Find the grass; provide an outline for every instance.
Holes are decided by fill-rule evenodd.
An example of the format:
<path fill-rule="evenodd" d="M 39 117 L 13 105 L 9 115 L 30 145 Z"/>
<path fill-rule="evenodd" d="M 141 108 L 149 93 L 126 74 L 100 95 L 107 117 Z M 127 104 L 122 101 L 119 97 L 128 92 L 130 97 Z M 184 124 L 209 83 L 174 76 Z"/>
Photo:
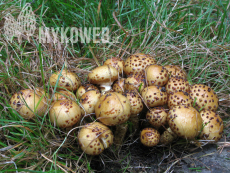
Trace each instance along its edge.
<path fill-rule="evenodd" d="M 42 87 L 47 90 L 50 88 L 48 80 L 50 74 L 57 70 L 63 69 L 65 62 L 68 69 L 76 72 L 83 80 L 89 71 L 98 65 L 95 59 L 101 64 L 105 60 L 113 56 L 117 56 L 123 59 L 136 52 L 145 52 L 155 56 L 159 64 L 173 64 L 182 66 L 187 71 L 189 84 L 201 83 L 211 86 L 220 97 L 220 106 L 218 113 L 226 118 L 229 112 L 229 83 L 230 69 L 229 65 L 230 35 L 229 29 L 230 23 L 229 2 L 224 0 L 213 1 L 200 0 L 182 1 L 156 0 L 138 1 L 133 0 L 107 1 L 100 1 L 87 0 L 79 2 L 71 0 L 65 1 L 34 1 L 30 4 L 35 12 L 38 26 L 57 27 L 109 27 L 111 38 L 117 39 L 119 43 L 80 43 L 82 42 L 64 44 L 59 42 L 59 46 L 52 44 L 39 44 L 39 31 L 35 33 L 30 44 L 26 39 L 20 45 L 15 37 L 11 43 L 6 39 L 2 28 L 4 24 L 4 18 L 7 13 L 11 13 L 16 19 L 21 9 L 28 1 L 24 0 L 20 2 L 14 0 L 6 1 L 2 0 L 0 8 L 0 25 L 1 29 L 0 46 L 1 53 L 0 66 L 0 131 L 1 135 L 0 139 L 0 170 L 4 172 L 39 172 L 43 171 L 50 172 L 93 172 L 95 165 L 90 157 L 83 154 L 76 142 L 76 130 L 72 133 L 55 127 L 50 123 L 48 113 L 43 117 L 37 117 L 33 120 L 25 120 L 9 106 L 9 98 L 17 91 L 26 88 Z M 122 160 L 121 156 L 115 154 L 112 148 L 92 160 L 99 160 L 104 166 L 113 160 Z M 127 171 L 132 163 L 127 159 L 128 166 L 122 166 L 122 170 Z M 228 117 L 225 123 L 229 123 Z M 66 32 L 69 37 L 70 32 Z"/>

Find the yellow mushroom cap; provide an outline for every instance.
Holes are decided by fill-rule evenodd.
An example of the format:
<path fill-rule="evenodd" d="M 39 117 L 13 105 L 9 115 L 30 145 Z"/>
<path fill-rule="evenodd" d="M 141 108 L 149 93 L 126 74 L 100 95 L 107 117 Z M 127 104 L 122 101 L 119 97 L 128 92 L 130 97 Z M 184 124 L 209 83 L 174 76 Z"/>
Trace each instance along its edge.
<path fill-rule="evenodd" d="M 39 92 L 38 90 L 26 89 L 24 90 L 22 90 L 16 93 L 11 97 L 10 102 L 11 107 L 17 111 L 20 115 L 26 119 L 29 119 L 34 117 L 35 115 L 36 114 L 40 116 L 43 116 L 47 108 L 47 100 L 43 93 Z"/>
<path fill-rule="evenodd" d="M 74 93 L 71 92 L 67 90 L 61 90 L 59 91 L 54 94 L 53 101 L 64 100 L 68 99 L 73 100 L 75 100 L 75 96 Z"/>
<path fill-rule="evenodd" d="M 148 111 L 146 115 L 146 118 L 151 125 L 155 128 L 157 129 L 163 125 L 165 125 L 167 121 L 166 118 L 167 118 L 167 114 L 166 110 L 162 107 L 154 107 L 156 108 L 152 108 L 149 110 Z"/>
<path fill-rule="evenodd" d="M 140 92 L 140 94 L 145 87 L 145 79 L 144 75 L 140 74 L 132 74 L 126 78 L 125 81 L 125 90 L 133 91 L 136 92 Z"/>
<path fill-rule="evenodd" d="M 177 91 L 173 93 L 168 96 L 168 107 L 171 108 L 174 106 L 183 105 L 187 106 L 191 106 L 193 105 L 193 101 L 189 94 L 185 92 L 179 91 Z"/>
<path fill-rule="evenodd" d="M 93 155 L 97 155 L 101 154 L 104 150 L 105 149 L 109 147 L 113 144 L 113 134 L 111 130 L 106 126 L 98 122 L 94 122 L 92 123 L 87 124 L 79 131 L 78 136 L 78 138 L 79 144 L 81 148 L 86 154 Z"/>
<path fill-rule="evenodd" d="M 187 79 L 176 76 L 177 77 L 171 77 L 168 81 L 168 82 L 165 87 L 166 87 L 166 92 L 169 94 L 171 94 L 177 91 L 179 91 L 188 92 L 189 94 L 190 88 L 189 83 Z"/>
<path fill-rule="evenodd" d="M 104 65 L 108 65 L 112 66 L 117 69 L 119 74 L 123 74 L 124 61 L 115 57 L 108 59 L 104 62 Z"/>
<path fill-rule="evenodd" d="M 76 97 L 79 99 L 80 99 L 82 95 L 86 92 L 91 90 L 95 90 L 99 91 L 99 90 L 95 85 L 91 84 L 83 84 L 85 85 L 81 85 L 78 89 L 76 93 Z"/>
<path fill-rule="evenodd" d="M 160 134 L 156 129 L 152 128 L 146 128 L 142 130 L 140 135 L 140 139 L 142 144 L 148 147 L 152 147 L 155 146 L 159 143 L 160 139 Z"/>
<path fill-rule="evenodd" d="M 174 65 L 165 65 L 167 66 L 163 66 L 168 70 L 169 77 L 174 77 L 178 76 L 179 77 L 186 78 L 187 75 L 186 74 L 184 70 L 178 66 Z"/>
<path fill-rule="evenodd" d="M 150 87 L 151 85 L 164 86 L 168 81 L 168 73 L 167 69 L 162 66 L 158 65 L 151 65 L 146 67 L 146 82 Z"/>
<path fill-rule="evenodd" d="M 122 78 L 118 79 L 118 80 L 114 82 L 113 87 L 112 87 L 114 92 L 116 92 L 121 93 L 121 94 L 125 92 L 125 78 Z"/>

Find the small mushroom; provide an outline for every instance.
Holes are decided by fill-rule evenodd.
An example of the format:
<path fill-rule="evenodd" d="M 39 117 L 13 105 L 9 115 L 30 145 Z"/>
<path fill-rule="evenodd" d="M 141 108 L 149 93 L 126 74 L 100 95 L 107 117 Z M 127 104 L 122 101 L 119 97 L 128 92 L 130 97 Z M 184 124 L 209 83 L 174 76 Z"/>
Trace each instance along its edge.
<path fill-rule="evenodd" d="M 83 84 L 85 85 L 81 85 L 78 89 L 76 93 L 76 96 L 79 100 L 83 94 L 88 91 L 93 90 L 99 91 L 99 90 L 95 85 L 91 84 Z"/>
<path fill-rule="evenodd" d="M 144 75 L 137 74 L 133 74 L 131 75 L 125 79 L 125 90 L 137 92 L 140 92 L 140 94 L 145 87 L 145 79 Z"/>
<path fill-rule="evenodd" d="M 53 101 L 64 100 L 68 99 L 71 100 L 75 100 L 75 97 L 74 93 L 71 92 L 67 90 L 61 90 L 59 91 L 54 94 Z"/>
<path fill-rule="evenodd" d="M 201 84 L 194 84 L 196 85 L 192 85 L 190 91 L 191 89 L 190 95 L 195 103 L 198 109 L 204 108 L 202 109 L 206 110 L 210 110 L 215 112 L 217 110 L 218 106 L 219 99 L 218 98 L 215 92 L 209 87 L 205 85 Z"/>
<path fill-rule="evenodd" d="M 148 111 L 146 115 L 146 118 L 148 121 L 154 128 L 159 129 L 161 126 L 166 124 L 167 120 L 166 121 L 167 115 L 167 114 L 166 110 L 162 107 L 154 107 L 156 108 L 152 108 L 149 110 Z"/>
<path fill-rule="evenodd" d="M 144 88 L 141 94 L 144 101 L 147 105 L 149 107 L 162 106 L 166 104 L 167 102 L 167 93 L 164 91 L 163 87 L 155 86 L 149 86 L 145 88 Z"/>
<path fill-rule="evenodd" d="M 93 155 L 97 155 L 101 154 L 104 150 L 110 147 L 113 143 L 113 134 L 111 130 L 106 126 L 98 122 L 95 122 L 87 124 L 83 127 L 82 127 L 78 134 L 78 141 L 81 148 L 86 154 Z"/>
<path fill-rule="evenodd" d="M 125 78 L 122 78 L 118 79 L 118 80 L 114 82 L 113 87 L 112 87 L 114 92 L 116 92 L 121 93 L 121 94 L 125 92 Z"/>
<path fill-rule="evenodd" d="M 222 120 L 218 114 L 212 111 L 206 110 L 202 110 L 200 113 L 201 116 L 203 121 L 203 127 L 202 131 L 200 135 L 200 138 L 206 140 L 214 140 L 216 142 L 220 140 L 222 136 L 223 132 L 224 125 Z"/>
<path fill-rule="evenodd" d="M 178 91 L 174 92 L 175 93 L 169 95 L 168 98 L 168 107 L 171 108 L 174 106 L 183 105 L 187 106 L 188 107 L 193 105 L 193 101 L 189 94 L 185 92 L 181 91 Z"/>
<path fill-rule="evenodd" d="M 60 101 L 56 101 L 51 105 L 50 114 L 49 112 L 51 122 L 56 126 L 56 125 L 61 128 L 65 128 L 70 127 L 77 123 L 81 118 L 81 110 L 77 103 L 71 100 L 58 100 Z"/>
<path fill-rule="evenodd" d="M 189 93 L 190 89 L 189 82 L 188 83 L 187 79 L 176 76 L 177 77 L 171 77 L 168 81 L 168 82 L 165 87 L 166 87 L 166 90 L 167 94 L 171 94 L 177 91 L 181 91 Z"/>
<path fill-rule="evenodd" d="M 57 87 L 60 89 L 66 89 L 70 91 L 74 91 L 78 89 L 78 88 L 81 84 L 80 78 L 74 73 L 64 69 L 61 74 L 61 71 L 60 71 L 53 73 L 50 77 L 50 85 L 53 87 L 55 87 L 57 81 L 59 76 L 60 76 Z"/>
<path fill-rule="evenodd" d="M 164 86 L 168 81 L 168 73 L 167 69 L 162 66 L 158 65 L 150 65 L 146 67 L 146 82 L 150 87 L 151 85 Z"/>
<path fill-rule="evenodd" d="M 145 69 L 148 65 L 156 64 L 156 60 L 151 56 L 147 54 L 139 53 L 135 53 L 137 54 L 134 54 L 127 58 L 125 62 L 124 69 L 125 74 L 128 76 L 132 74 L 139 74 L 144 75 Z"/>
<path fill-rule="evenodd" d="M 109 65 L 102 65 L 104 66 L 100 66 L 91 71 L 88 75 L 88 81 L 93 84 L 97 84 L 100 85 L 101 92 L 104 94 L 105 92 L 110 90 L 112 85 L 114 81 L 118 79 L 118 73 L 117 69 Z"/>
<path fill-rule="evenodd" d="M 23 118 L 28 119 L 34 118 L 36 114 L 39 116 L 43 116 L 47 108 L 47 100 L 43 93 L 38 91 L 39 90 L 26 89 L 24 90 L 22 90 L 16 93 L 11 97 L 10 102 L 11 107 L 17 111 Z"/>
<path fill-rule="evenodd" d="M 191 140 L 198 136 L 201 131 L 202 127 L 202 119 L 200 114 L 195 108 L 191 107 L 187 107 L 182 105 L 183 106 L 176 106 L 170 109 L 168 114 L 167 119 L 169 126 L 174 133 L 178 136 L 184 138 L 188 140 Z"/>
<path fill-rule="evenodd" d="M 118 58 L 114 57 L 113 58 L 107 59 L 104 63 L 104 65 L 110 65 L 117 69 L 119 74 L 122 75 L 123 74 L 124 62 L 124 61 Z"/>
<path fill-rule="evenodd" d="M 152 128 L 146 128 L 142 130 L 140 136 L 140 140 L 142 144 L 148 147 L 152 147 L 155 146 L 159 143 L 160 139 L 160 134 L 156 129 Z"/>
<path fill-rule="evenodd" d="M 168 128 L 161 134 L 160 139 L 160 143 L 166 145 L 167 145 L 173 142 L 177 137 L 177 135 L 169 128 Z"/>
<path fill-rule="evenodd" d="M 165 65 L 167 66 L 163 66 L 168 70 L 169 78 L 171 77 L 175 77 L 178 76 L 179 77 L 186 78 L 187 75 L 186 74 L 184 70 L 178 66 L 174 65 Z"/>

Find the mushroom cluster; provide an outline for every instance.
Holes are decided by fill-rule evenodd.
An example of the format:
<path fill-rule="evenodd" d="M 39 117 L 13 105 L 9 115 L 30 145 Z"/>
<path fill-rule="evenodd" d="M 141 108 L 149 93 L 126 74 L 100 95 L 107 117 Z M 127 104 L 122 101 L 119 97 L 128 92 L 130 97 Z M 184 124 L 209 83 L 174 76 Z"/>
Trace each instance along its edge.
<path fill-rule="evenodd" d="M 130 138 L 140 131 L 140 142 L 147 147 L 152 147 L 159 144 L 164 145 L 169 145 L 178 138 L 182 138 L 189 141 L 197 139 L 208 140 L 216 143 L 221 137 L 223 133 L 223 122 L 220 116 L 216 112 L 218 108 L 218 98 L 214 91 L 210 87 L 203 84 L 198 84 L 190 85 L 185 72 L 181 67 L 174 65 L 160 65 L 153 56 L 141 53 L 137 53 L 130 56 L 124 61 L 119 58 L 111 58 L 106 60 L 103 65 L 97 67 L 88 73 L 87 82 L 82 84 L 78 75 L 65 69 L 52 74 L 49 81 L 52 90 L 47 92 L 41 89 L 37 89 L 33 90 L 29 89 L 19 91 L 13 95 L 10 101 L 10 105 L 14 109 L 23 117 L 27 119 L 32 119 L 35 115 L 42 116 L 49 111 L 49 118 L 53 125 L 63 129 L 81 125 L 78 132 L 78 142 L 80 147 L 86 154 L 93 155 L 101 154 L 104 150 L 114 144 L 118 147 L 123 145 L 126 135 Z"/>

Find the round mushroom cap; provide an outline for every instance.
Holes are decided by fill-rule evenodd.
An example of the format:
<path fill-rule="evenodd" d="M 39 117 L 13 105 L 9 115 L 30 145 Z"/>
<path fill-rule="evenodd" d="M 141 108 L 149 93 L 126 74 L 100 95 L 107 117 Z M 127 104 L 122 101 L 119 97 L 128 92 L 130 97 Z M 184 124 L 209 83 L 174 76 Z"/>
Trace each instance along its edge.
<path fill-rule="evenodd" d="M 83 94 L 88 91 L 92 90 L 96 90 L 100 92 L 100 91 L 95 85 L 91 84 L 83 84 L 85 85 L 81 85 L 78 89 L 76 93 L 76 96 L 79 100 Z"/>
<path fill-rule="evenodd" d="M 131 115 L 136 115 L 138 114 L 143 110 L 144 106 L 140 97 L 136 92 L 132 92 L 128 91 L 123 94 L 128 100 L 129 100 L 131 108 Z"/>
<path fill-rule="evenodd" d="M 141 94 L 144 101 L 147 105 L 149 107 L 162 106 L 166 104 L 167 104 L 167 94 L 164 89 L 163 87 L 155 86 L 149 86 L 145 88 L 144 88 Z"/>
<path fill-rule="evenodd" d="M 222 120 L 218 114 L 212 111 L 206 110 L 202 110 L 200 113 L 201 116 L 203 121 L 203 126 L 204 126 L 200 135 L 200 138 L 206 140 L 214 140 L 216 142 L 220 140 L 222 136 L 223 132 L 224 125 Z"/>
<path fill-rule="evenodd" d="M 146 82 L 149 86 L 153 85 L 162 86 L 166 85 L 168 81 L 168 73 L 167 69 L 162 66 L 158 65 L 151 65 L 146 67 Z"/>
<path fill-rule="evenodd" d="M 90 114 L 95 112 L 95 106 L 97 102 L 98 102 L 101 95 L 101 93 L 99 91 L 95 90 L 90 90 L 83 94 L 80 100 L 80 103 L 83 108 L 81 108 L 83 116 L 84 115 Z"/>
<path fill-rule="evenodd" d="M 125 122 L 128 120 L 131 114 L 131 109 L 129 100 L 126 97 L 119 93 L 113 92 L 109 92 L 100 97 L 100 98 L 96 105 L 95 106 L 95 113 L 98 120 L 104 124 L 108 126 L 113 126 L 124 123 Z"/>
<path fill-rule="evenodd" d="M 75 100 L 75 97 L 74 93 L 71 92 L 67 90 L 61 90 L 59 91 L 54 94 L 53 101 L 64 100 L 68 99 L 71 100 Z"/>
<path fill-rule="evenodd" d="M 107 85 L 111 86 L 114 81 L 118 79 L 118 73 L 117 69 L 109 65 L 104 65 L 97 67 L 91 71 L 88 75 L 88 81 L 93 84 L 103 85 Z"/>
<path fill-rule="evenodd" d="M 125 90 L 137 92 L 140 92 L 140 94 L 145 87 L 145 77 L 143 75 L 137 74 L 133 74 L 131 75 L 125 79 Z"/>
<path fill-rule="evenodd" d="M 116 81 L 114 83 L 112 88 L 114 92 L 116 92 L 121 93 L 121 94 L 125 92 L 125 78 L 121 78 Z"/>
<path fill-rule="evenodd" d="M 178 136 L 184 138 L 188 140 L 191 140 L 198 136 L 201 131 L 202 127 L 202 119 L 200 114 L 195 108 L 191 107 L 187 107 L 182 105 L 183 106 L 176 106 L 170 109 L 168 114 L 167 119 L 169 126 L 174 133 Z"/>
<path fill-rule="evenodd" d="M 160 143 L 166 145 L 167 145 L 173 142 L 174 138 L 175 140 L 176 138 L 177 137 L 175 133 L 173 132 L 172 131 L 170 128 L 167 128 L 162 134 L 160 138 Z"/>
<path fill-rule="evenodd" d="M 123 74 L 124 62 L 124 61 L 118 58 L 114 57 L 113 58 L 107 59 L 104 63 L 104 65 L 108 65 L 112 66 L 117 69 L 119 74 Z"/>
<path fill-rule="evenodd" d="M 186 78 L 187 75 L 186 74 L 184 70 L 178 66 L 174 65 L 165 65 L 167 66 L 163 66 L 168 70 L 169 79 L 170 77 L 174 77 L 178 76 L 179 77 Z"/>
<path fill-rule="evenodd" d="M 169 95 L 168 98 L 168 107 L 171 108 L 175 106 L 181 105 L 185 105 L 185 106 L 189 107 L 193 105 L 193 101 L 189 94 L 187 92 L 177 91 L 175 92 L 174 93 Z"/>
<path fill-rule="evenodd" d="M 197 107 L 197 108 L 199 111 L 202 107 L 205 111 L 206 110 L 216 111 L 218 107 L 218 103 L 219 101 L 218 97 L 214 91 L 209 87 L 205 85 L 201 84 L 194 84 L 196 85 L 192 85 L 190 89 L 190 95 L 195 103 Z"/>
<path fill-rule="evenodd" d="M 52 106 L 51 104 L 50 114 L 49 112 L 51 122 L 61 128 L 71 127 L 72 126 L 78 122 L 81 118 L 81 110 L 77 103 L 71 100 L 58 100 L 60 101 L 53 102 Z"/>
<path fill-rule="evenodd" d="M 11 97 L 10 102 L 11 107 L 17 111 L 23 118 L 28 119 L 34 118 L 36 113 L 39 116 L 43 116 L 45 112 L 47 109 L 47 101 L 46 97 L 44 97 L 43 93 L 39 92 L 38 90 L 26 89 L 24 90 L 22 90 L 16 93 Z"/>
<path fill-rule="evenodd" d="M 137 54 L 134 54 L 127 58 L 125 62 L 124 69 L 125 74 L 128 76 L 132 74 L 139 74 L 144 75 L 145 69 L 148 65 L 156 64 L 156 60 L 151 56 L 147 54 L 139 53 L 135 53 Z"/>
<path fill-rule="evenodd" d="M 81 148 L 86 154 L 93 155 L 98 155 L 102 153 L 106 148 L 110 147 L 113 143 L 113 139 L 114 137 L 112 131 L 106 126 L 98 122 L 95 122 L 87 124 L 79 131 L 78 136 L 78 141 Z"/>
<path fill-rule="evenodd" d="M 159 143 L 160 139 L 160 134 L 156 129 L 152 128 L 146 128 L 142 130 L 140 135 L 140 139 L 142 144 L 148 147 L 152 147 L 155 146 Z"/>
<path fill-rule="evenodd" d="M 167 114 L 166 110 L 162 107 L 154 107 L 156 108 L 152 108 L 149 110 L 148 111 L 146 115 L 146 118 L 151 125 L 155 128 L 157 129 L 161 127 L 161 126 L 166 124 L 167 120 L 166 121 L 167 115 Z"/>
<path fill-rule="evenodd" d="M 61 74 L 61 71 L 56 72 L 51 75 L 50 78 L 50 85 L 53 87 L 55 87 L 57 81 L 60 74 L 60 77 L 58 83 L 57 88 L 62 89 L 66 89 L 70 91 L 74 91 L 78 89 L 78 88 L 81 84 L 80 78 L 75 73 L 65 70 L 63 70 Z"/>
<path fill-rule="evenodd" d="M 188 80 L 180 77 L 175 76 L 177 77 L 171 77 L 168 81 L 168 82 L 165 87 L 166 87 L 166 92 L 169 94 L 171 94 L 177 91 L 179 91 L 188 92 L 189 94 L 190 88 Z"/>

